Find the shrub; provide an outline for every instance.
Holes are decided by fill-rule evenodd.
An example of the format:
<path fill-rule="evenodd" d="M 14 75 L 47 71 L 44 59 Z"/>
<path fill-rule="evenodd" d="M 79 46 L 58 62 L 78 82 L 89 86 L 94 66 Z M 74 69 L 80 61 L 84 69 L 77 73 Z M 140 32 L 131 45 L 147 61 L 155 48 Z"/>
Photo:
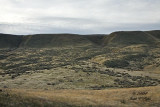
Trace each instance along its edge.
<path fill-rule="evenodd" d="M 123 58 L 125 60 L 130 61 L 134 61 L 141 60 L 143 58 L 149 56 L 146 54 L 138 54 L 134 55 L 128 55 Z"/>
<path fill-rule="evenodd" d="M 115 60 L 110 60 L 105 62 L 104 64 L 108 67 L 112 67 L 113 68 L 117 67 L 118 68 L 126 67 L 130 64 L 125 60 L 117 59 L 113 59 Z"/>

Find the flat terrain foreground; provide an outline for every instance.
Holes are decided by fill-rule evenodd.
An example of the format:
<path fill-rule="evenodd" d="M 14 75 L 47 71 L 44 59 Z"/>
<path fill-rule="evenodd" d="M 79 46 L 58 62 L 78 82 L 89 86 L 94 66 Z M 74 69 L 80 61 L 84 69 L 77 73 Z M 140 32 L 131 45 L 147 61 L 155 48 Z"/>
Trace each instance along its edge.
<path fill-rule="evenodd" d="M 24 89 L 1 89 L 0 92 L 0 107 L 13 107 L 11 106 L 20 107 L 58 107 L 67 106 L 72 107 L 76 106 L 93 107 L 91 106 L 100 107 L 159 107 L 160 105 L 160 86 L 153 86 L 153 87 L 133 88 L 123 88 L 117 89 L 97 90 L 44 90 Z"/>

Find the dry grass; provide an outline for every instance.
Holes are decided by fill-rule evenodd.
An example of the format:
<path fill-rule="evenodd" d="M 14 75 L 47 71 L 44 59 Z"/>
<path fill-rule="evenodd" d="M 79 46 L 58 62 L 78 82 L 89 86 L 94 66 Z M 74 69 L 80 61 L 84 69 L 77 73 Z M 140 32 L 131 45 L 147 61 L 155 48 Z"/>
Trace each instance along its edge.
<path fill-rule="evenodd" d="M 118 89 L 102 90 L 43 90 L 17 89 L 3 89 L 4 92 L 8 92 L 12 95 L 22 96 L 19 98 L 24 99 L 36 99 L 41 101 L 35 103 L 40 103 L 55 102 L 51 104 L 56 104 L 60 103 L 63 104 L 63 105 L 57 105 L 60 106 L 64 106 L 65 103 L 66 105 L 75 106 L 102 106 L 106 107 L 111 106 L 116 106 L 125 107 L 123 106 L 130 107 L 128 106 L 135 107 L 139 106 L 144 107 L 149 107 L 151 106 L 158 107 L 160 103 L 160 86 L 155 86 L 157 87 L 153 87 L 133 88 Z"/>

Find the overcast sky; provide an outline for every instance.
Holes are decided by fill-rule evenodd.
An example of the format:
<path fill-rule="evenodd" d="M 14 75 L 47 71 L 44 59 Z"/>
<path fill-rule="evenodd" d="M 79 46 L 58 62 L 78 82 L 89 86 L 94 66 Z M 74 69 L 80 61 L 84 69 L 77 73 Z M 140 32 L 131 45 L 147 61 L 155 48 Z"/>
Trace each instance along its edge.
<path fill-rule="evenodd" d="M 106 34 L 114 31 L 118 31 L 123 30 L 123 31 L 130 30 L 147 30 L 160 29 L 160 0 L 0 0 L 0 33 L 21 34 L 49 33 L 77 33 L 81 34 L 104 33 Z"/>

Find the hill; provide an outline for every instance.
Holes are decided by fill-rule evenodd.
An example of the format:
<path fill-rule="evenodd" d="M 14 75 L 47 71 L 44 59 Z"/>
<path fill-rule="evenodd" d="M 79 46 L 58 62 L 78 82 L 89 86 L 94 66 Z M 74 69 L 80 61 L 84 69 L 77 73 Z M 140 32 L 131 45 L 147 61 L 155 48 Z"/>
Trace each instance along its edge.
<path fill-rule="evenodd" d="M 21 37 L 19 36 L 7 34 L 0 34 L 0 48 L 15 48 L 19 47 L 19 45 L 21 42 Z"/>
<path fill-rule="evenodd" d="M 160 39 L 160 30 L 155 30 L 151 31 L 146 31 L 146 33 L 150 34 L 155 37 L 159 39 Z"/>
<path fill-rule="evenodd" d="M 57 47 L 78 46 L 98 45 L 100 45 L 104 36 L 100 35 L 87 35 L 69 34 L 39 34 L 33 35 L 21 36 L 5 34 L 0 34 L 0 48 L 16 48 L 20 47 L 21 48 L 48 48 Z"/>
<path fill-rule="evenodd" d="M 42 48 L 46 47 L 44 48 L 57 47 L 73 46 L 87 45 L 91 45 L 93 43 L 84 37 L 79 35 L 73 34 L 37 34 L 39 35 L 34 35 L 24 36 L 22 40 L 22 44 L 21 42 L 20 47 L 29 47 L 38 48 Z"/>
<path fill-rule="evenodd" d="M 157 41 L 158 38 L 154 37 L 160 35 L 157 33 L 155 33 L 156 35 L 154 36 L 148 33 L 150 33 L 154 34 L 154 32 L 154 31 L 147 33 L 149 32 L 137 31 L 120 31 L 118 32 L 114 32 L 107 36 L 103 39 L 103 45 L 118 46 L 127 46 L 125 45 L 129 46 L 127 45 L 141 44 L 154 45 Z"/>

